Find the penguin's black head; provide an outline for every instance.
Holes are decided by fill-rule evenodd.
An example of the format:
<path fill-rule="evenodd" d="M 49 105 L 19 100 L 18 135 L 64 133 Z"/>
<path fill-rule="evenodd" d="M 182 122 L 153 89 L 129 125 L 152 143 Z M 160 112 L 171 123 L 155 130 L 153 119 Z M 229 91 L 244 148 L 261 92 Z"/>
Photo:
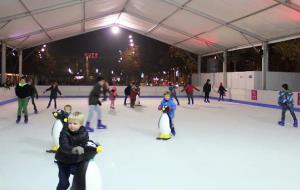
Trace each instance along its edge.
<path fill-rule="evenodd" d="M 59 109 L 57 111 L 53 112 L 53 116 L 57 119 L 61 120 L 64 124 L 65 123 L 67 122 L 66 114 L 63 110 Z"/>

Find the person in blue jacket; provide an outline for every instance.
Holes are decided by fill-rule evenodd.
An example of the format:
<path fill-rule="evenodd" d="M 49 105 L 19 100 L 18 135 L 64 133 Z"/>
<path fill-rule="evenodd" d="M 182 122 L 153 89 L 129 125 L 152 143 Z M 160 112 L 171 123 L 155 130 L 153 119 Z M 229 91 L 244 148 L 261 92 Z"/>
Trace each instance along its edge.
<path fill-rule="evenodd" d="M 158 108 L 160 110 L 162 110 L 167 113 L 170 119 L 170 126 L 172 135 L 175 136 L 176 134 L 173 121 L 174 119 L 176 107 L 176 105 L 171 97 L 171 95 L 169 91 L 168 91 L 164 93 L 164 97 L 160 104 Z"/>
<path fill-rule="evenodd" d="M 294 111 L 293 96 L 293 92 L 290 90 L 289 89 L 288 84 L 283 84 L 282 87 L 284 89 L 279 92 L 278 103 L 281 106 L 282 110 L 281 119 L 278 123 L 279 125 L 284 126 L 285 124 L 285 114 L 287 110 L 289 110 L 293 118 L 294 122 L 293 126 L 296 127 L 298 127 L 298 121 Z"/>

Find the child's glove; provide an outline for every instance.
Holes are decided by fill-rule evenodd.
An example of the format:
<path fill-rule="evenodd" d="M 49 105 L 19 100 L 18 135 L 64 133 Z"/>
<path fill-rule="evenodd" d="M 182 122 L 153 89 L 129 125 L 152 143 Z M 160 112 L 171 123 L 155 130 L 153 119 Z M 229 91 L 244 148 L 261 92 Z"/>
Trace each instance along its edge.
<path fill-rule="evenodd" d="M 72 148 L 72 152 L 71 150 L 72 154 L 76 154 L 79 155 L 84 154 L 84 148 L 80 146 L 75 146 L 77 147 Z"/>
<path fill-rule="evenodd" d="M 170 108 L 167 106 L 163 106 L 162 109 L 163 113 L 165 113 L 169 112 Z"/>

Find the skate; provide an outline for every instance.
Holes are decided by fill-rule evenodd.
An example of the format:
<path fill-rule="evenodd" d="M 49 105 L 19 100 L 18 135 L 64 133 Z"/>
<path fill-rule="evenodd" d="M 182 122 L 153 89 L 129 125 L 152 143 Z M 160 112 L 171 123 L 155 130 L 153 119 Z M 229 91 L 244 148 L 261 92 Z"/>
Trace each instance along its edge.
<path fill-rule="evenodd" d="M 19 114 L 17 117 L 16 123 L 18 124 L 20 122 L 21 116 Z"/>
<path fill-rule="evenodd" d="M 293 127 L 298 128 L 298 122 L 299 121 L 295 120 L 293 126 Z"/>
<path fill-rule="evenodd" d="M 278 126 L 279 124 L 282 128 L 283 127 L 285 126 L 285 122 L 281 120 L 281 121 L 278 122 Z"/>
<path fill-rule="evenodd" d="M 27 124 L 28 122 L 28 115 L 25 115 L 24 118 L 24 123 Z"/>
<path fill-rule="evenodd" d="M 173 127 L 172 126 L 171 131 L 172 135 L 175 136 L 176 134 L 175 128 Z"/>
<path fill-rule="evenodd" d="M 98 120 L 97 127 L 97 129 L 106 129 L 107 127 L 106 126 L 102 124 L 101 120 Z"/>
<path fill-rule="evenodd" d="M 85 126 L 86 131 L 89 132 L 94 132 L 94 129 L 90 127 L 90 122 L 87 122 Z"/>

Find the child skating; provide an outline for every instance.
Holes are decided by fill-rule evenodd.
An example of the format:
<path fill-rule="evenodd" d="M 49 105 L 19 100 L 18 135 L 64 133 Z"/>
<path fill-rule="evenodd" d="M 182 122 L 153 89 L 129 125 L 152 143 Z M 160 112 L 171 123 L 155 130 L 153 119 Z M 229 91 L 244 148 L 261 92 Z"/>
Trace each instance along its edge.
<path fill-rule="evenodd" d="M 176 108 L 176 105 L 171 98 L 170 92 L 169 91 L 164 93 L 164 97 L 159 106 L 158 105 L 158 110 L 161 110 L 163 113 L 161 117 L 159 122 L 160 134 L 158 138 L 156 139 L 161 140 L 167 140 L 171 138 L 170 131 L 172 135 L 175 136 L 176 134 L 173 121 L 174 121 L 175 112 Z"/>

